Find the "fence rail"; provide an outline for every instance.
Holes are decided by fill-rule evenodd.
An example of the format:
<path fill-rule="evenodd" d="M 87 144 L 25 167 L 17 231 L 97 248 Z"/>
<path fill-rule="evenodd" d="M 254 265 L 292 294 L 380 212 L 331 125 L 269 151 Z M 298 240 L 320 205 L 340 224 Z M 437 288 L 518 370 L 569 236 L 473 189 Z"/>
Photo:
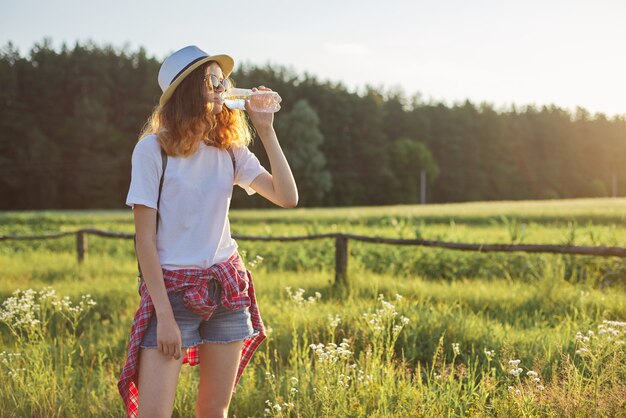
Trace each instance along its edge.
<path fill-rule="evenodd" d="M 466 251 L 489 252 L 513 252 L 548 253 L 626 258 L 626 247 L 586 246 L 557 245 L 545 244 L 476 244 L 416 239 L 399 239 L 367 236 L 339 233 L 281 237 L 251 236 L 234 234 L 233 238 L 240 241 L 271 241 L 284 242 L 326 239 L 335 239 L 335 284 L 347 284 L 348 246 L 349 240 L 373 243 L 434 247 Z M 117 233 L 90 228 L 69 232 L 23 236 L 13 235 L 0 235 L 0 241 L 15 240 L 54 239 L 75 235 L 78 262 L 84 261 L 88 251 L 88 244 L 87 235 L 91 234 L 107 238 L 128 239 L 133 239 L 134 234 L 124 233 Z"/>

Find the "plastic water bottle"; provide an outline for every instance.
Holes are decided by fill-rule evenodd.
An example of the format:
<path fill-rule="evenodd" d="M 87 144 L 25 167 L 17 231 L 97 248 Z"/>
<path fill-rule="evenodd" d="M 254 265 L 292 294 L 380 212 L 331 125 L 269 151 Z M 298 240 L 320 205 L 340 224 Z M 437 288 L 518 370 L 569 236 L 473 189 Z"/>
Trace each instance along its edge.
<path fill-rule="evenodd" d="M 251 110 L 255 112 L 273 113 L 278 111 L 281 108 L 280 103 L 282 99 L 279 94 L 273 91 L 262 91 L 264 90 L 253 91 L 250 89 L 232 88 L 221 94 L 221 98 L 225 105 L 231 109 L 236 109 L 245 110 L 245 100 L 249 100 Z"/>

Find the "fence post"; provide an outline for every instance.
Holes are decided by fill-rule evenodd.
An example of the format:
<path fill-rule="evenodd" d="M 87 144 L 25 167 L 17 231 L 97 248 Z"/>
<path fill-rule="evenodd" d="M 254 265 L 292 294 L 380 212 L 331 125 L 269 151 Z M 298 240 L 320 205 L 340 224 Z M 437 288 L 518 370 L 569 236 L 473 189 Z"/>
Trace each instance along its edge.
<path fill-rule="evenodd" d="M 82 263 L 87 255 L 88 246 L 87 237 L 86 233 L 79 229 L 76 234 L 76 247 L 77 251 L 78 263 Z"/>
<path fill-rule="evenodd" d="M 336 255 L 335 278 L 335 285 L 347 285 L 348 278 L 347 275 L 348 251 L 348 238 L 341 234 L 336 235 Z"/>

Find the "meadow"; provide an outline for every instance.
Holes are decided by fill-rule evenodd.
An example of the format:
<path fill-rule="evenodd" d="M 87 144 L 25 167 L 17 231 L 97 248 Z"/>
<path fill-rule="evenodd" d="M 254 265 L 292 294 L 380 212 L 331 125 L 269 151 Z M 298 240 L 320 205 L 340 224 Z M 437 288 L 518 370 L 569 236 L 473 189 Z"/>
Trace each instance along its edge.
<path fill-rule="evenodd" d="M 478 417 L 555 416 L 626 416 L 626 262 L 620 258 L 513 253 L 485 253 L 349 242 L 349 287 L 334 287 L 334 241 L 328 239 L 288 243 L 239 241 L 240 251 L 253 275 L 261 312 L 270 333 L 245 373 L 229 410 L 232 417 L 341 417 L 474 416 Z M 136 268 L 132 241 L 89 236 L 89 253 L 84 263 L 77 263 L 74 237 L 29 241 L 0 241 L 0 303 L 0 348 L 0 416 L 123 416 L 123 406 L 115 385 L 123 364 L 131 321 L 137 307 Z M 418 238 L 477 243 L 515 243 L 626 246 L 626 199 L 567 200 L 357 208 L 231 211 L 231 228 L 234 234 L 284 236 L 338 232 L 398 238 Z M 131 211 L 0 212 L 0 235 L 23 235 L 91 228 L 120 232 L 133 232 Z M 193 417 L 198 369 L 182 367 L 174 417 Z"/>

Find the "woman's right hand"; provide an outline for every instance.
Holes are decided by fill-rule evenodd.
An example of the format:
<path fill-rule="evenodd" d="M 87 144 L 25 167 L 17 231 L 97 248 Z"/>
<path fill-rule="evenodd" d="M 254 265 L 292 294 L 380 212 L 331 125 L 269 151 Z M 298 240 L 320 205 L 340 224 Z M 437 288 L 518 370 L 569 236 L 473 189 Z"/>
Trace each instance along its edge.
<path fill-rule="evenodd" d="M 157 347 L 160 352 L 166 356 L 168 356 L 177 360 L 181 358 L 181 351 L 182 339 L 179 327 L 173 316 L 167 316 L 163 318 L 158 318 L 157 323 Z"/>

